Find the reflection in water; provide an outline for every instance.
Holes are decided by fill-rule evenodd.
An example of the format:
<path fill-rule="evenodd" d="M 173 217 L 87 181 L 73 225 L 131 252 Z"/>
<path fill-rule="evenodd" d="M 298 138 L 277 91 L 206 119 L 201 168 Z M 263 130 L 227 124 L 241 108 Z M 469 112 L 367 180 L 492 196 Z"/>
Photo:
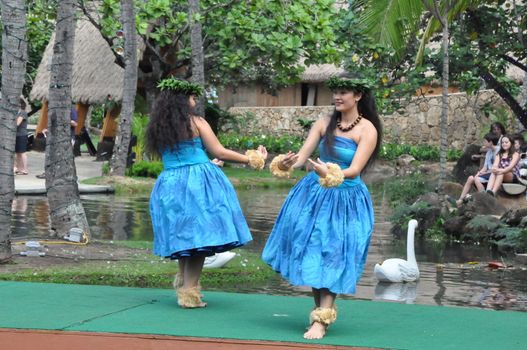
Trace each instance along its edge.
<path fill-rule="evenodd" d="M 374 300 L 380 300 L 399 301 L 411 304 L 415 301 L 417 293 L 417 288 L 418 282 L 406 283 L 394 283 L 378 282 L 375 287 L 374 294 Z"/>
<path fill-rule="evenodd" d="M 391 257 L 406 257 L 406 245 L 404 241 L 397 240 L 390 234 L 389 211 L 382 202 L 382 190 L 373 188 L 376 222 L 375 231 L 370 244 L 369 253 L 363 277 L 358 286 L 355 298 L 381 300 L 422 304 L 467 306 L 498 309 L 509 309 L 527 311 L 527 271 L 520 268 L 505 270 L 488 270 L 481 267 L 465 264 L 470 261 L 486 262 L 501 259 L 494 250 L 477 245 L 441 244 L 416 239 L 416 256 L 421 274 L 420 281 L 412 284 L 391 284 L 385 285 L 378 283 L 373 274 L 373 265 Z M 148 209 L 148 198 L 126 198 L 107 195 L 81 196 L 93 238 L 112 240 L 152 240 L 152 231 Z M 281 205 L 287 194 L 287 188 L 278 190 L 239 190 L 238 195 L 254 239 L 245 249 L 260 253 L 271 230 Z M 15 239 L 47 237 L 49 229 L 48 206 L 46 197 L 17 197 L 13 204 L 13 220 L 12 225 Z M 277 276 L 263 286 L 254 286 L 240 290 L 233 286 L 233 291 L 280 294 L 287 295 L 310 295 L 310 287 L 291 287 Z M 351 296 L 342 296 L 342 298 L 354 298 Z"/>

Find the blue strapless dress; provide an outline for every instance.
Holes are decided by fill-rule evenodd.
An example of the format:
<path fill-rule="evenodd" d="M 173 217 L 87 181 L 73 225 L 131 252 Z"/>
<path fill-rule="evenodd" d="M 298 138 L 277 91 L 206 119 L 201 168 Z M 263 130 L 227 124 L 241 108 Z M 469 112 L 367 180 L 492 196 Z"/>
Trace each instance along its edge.
<path fill-rule="evenodd" d="M 326 288 L 337 294 L 355 294 L 356 285 L 363 271 L 374 222 L 374 214 L 370 195 L 360 176 L 352 179 L 346 179 L 340 186 L 328 189 L 319 185 L 319 176 L 314 172 L 310 172 L 292 188 L 282 207 L 262 254 L 262 259 L 293 285 L 310 286 L 317 289 Z M 350 166 L 358 146 L 353 140 L 336 136 L 334 145 L 335 155 L 329 155 L 324 149 L 324 140 L 318 145 L 322 161 L 336 163 L 343 169 Z"/>
<path fill-rule="evenodd" d="M 173 259 L 191 256 L 210 256 L 217 252 L 223 252 L 243 245 L 252 239 L 248 226 L 244 217 L 234 188 L 220 168 L 209 161 L 200 137 L 178 143 L 179 148 L 172 150 L 167 150 L 162 153 L 162 158 L 164 169 L 157 179 L 152 191 L 150 201 L 150 211 L 154 235 L 154 254 Z"/>

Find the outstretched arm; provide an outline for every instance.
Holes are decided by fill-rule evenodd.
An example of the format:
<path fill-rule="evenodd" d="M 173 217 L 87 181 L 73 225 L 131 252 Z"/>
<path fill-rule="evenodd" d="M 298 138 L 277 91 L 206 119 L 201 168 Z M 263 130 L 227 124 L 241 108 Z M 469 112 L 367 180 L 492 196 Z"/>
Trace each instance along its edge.
<path fill-rule="evenodd" d="M 228 149 L 223 146 L 219 141 L 210 126 L 203 117 L 193 117 L 193 121 L 202 140 L 205 146 L 210 153 L 215 157 L 221 160 L 227 160 L 240 163 L 244 163 L 248 164 L 249 160 L 248 156 L 239 153 Z M 264 146 L 259 146 L 258 149 L 265 159 L 267 158 L 267 152 Z"/>
<path fill-rule="evenodd" d="M 313 125 L 310 131 L 306 140 L 301 148 L 298 153 L 288 152 L 288 153 L 282 162 L 284 168 L 299 168 L 303 166 L 316 148 L 327 126 L 327 118 L 319 118 Z"/>

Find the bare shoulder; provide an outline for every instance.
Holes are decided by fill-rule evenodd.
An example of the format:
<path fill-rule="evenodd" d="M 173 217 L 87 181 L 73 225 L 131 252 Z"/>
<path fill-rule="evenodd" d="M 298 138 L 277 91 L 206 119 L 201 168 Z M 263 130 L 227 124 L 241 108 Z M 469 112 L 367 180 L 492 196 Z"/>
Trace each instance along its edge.
<path fill-rule="evenodd" d="M 321 134 L 319 135 L 324 135 L 329 124 L 331 119 L 331 116 L 327 115 L 325 116 L 323 116 L 316 120 L 314 124 L 313 125 L 312 129 L 316 130 Z"/>
<path fill-rule="evenodd" d="M 363 118 L 362 121 L 362 126 L 365 130 L 366 131 L 371 132 L 375 132 L 376 135 L 377 133 L 377 131 L 374 125 L 370 120 Z"/>
<path fill-rule="evenodd" d="M 193 133 L 197 136 L 201 135 L 209 126 L 209 125 L 203 117 L 199 116 L 192 115 L 191 117 Z"/>
<path fill-rule="evenodd" d="M 208 124 L 204 118 L 200 116 L 194 115 L 192 115 L 191 118 L 192 122 L 196 124 L 196 125 L 203 124 Z"/>

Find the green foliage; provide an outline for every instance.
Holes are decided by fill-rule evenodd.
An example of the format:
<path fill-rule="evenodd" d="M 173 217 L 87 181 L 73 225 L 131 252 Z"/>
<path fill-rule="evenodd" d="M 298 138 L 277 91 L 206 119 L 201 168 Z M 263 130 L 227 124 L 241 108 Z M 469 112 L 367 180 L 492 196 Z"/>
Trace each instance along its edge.
<path fill-rule="evenodd" d="M 298 118 L 297 121 L 298 123 L 302 128 L 304 132 L 305 133 L 309 132 L 309 131 L 314 123 L 316 121 L 303 118 Z"/>
<path fill-rule="evenodd" d="M 157 178 L 163 169 L 163 165 L 161 161 L 156 161 L 150 162 L 141 160 L 134 163 L 127 171 L 127 176 L 148 177 L 153 178 Z"/>
<path fill-rule="evenodd" d="M 105 110 L 103 105 L 93 105 L 91 110 L 90 119 L 90 126 L 98 128 L 102 128 L 103 124 Z"/>
<path fill-rule="evenodd" d="M 429 191 L 431 185 L 427 183 L 425 175 L 421 173 L 415 173 L 402 177 L 394 177 L 384 183 L 384 192 L 386 193 L 387 199 L 391 207 L 395 208 L 399 208 L 404 204 L 409 205 L 415 201 L 417 197 Z"/>
<path fill-rule="evenodd" d="M 505 249 L 513 249 L 518 252 L 527 252 L 527 229 L 518 227 L 502 227 L 497 230 L 496 234 L 502 238 L 498 240 L 492 240 L 491 242 L 495 244 L 499 247 Z"/>
<path fill-rule="evenodd" d="M 443 217 L 438 217 L 435 221 L 433 225 L 425 230 L 425 234 L 424 235 L 427 240 L 431 241 L 440 242 L 444 242 L 447 238 L 447 236 L 444 230 L 444 225 L 445 221 Z"/>
<path fill-rule="evenodd" d="M 281 0 L 266 0 L 219 2 L 215 0 L 201 0 L 201 14 L 192 19 L 202 23 L 207 75 L 207 81 L 216 86 L 235 85 L 239 82 L 258 81 L 271 90 L 296 82 L 303 69 L 301 62 L 303 58 L 306 64 L 317 63 L 335 63 L 339 61 L 342 46 L 337 43 L 333 25 L 333 21 L 337 11 L 333 0 L 299 0 L 292 2 L 285 2 Z M 158 55 L 152 55 L 151 59 L 158 60 L 164 71 L 160 74 L 165 75 L 172 70 L 189 63 L 191 51 L 188 27 L 188 4 L 186 0 L 153 0 L 149 1 L 136 1 L 136 21 L 139 34 L 157 51 Z M 102 19 L 103 34 L 115 41 L 119 23 L 115 18 L 119 18 L 119 0 L 105 0 L 100 8 Z"/>
<path fill-rule="evenodd" d="M 223 145 L 228 148 L 241 150 L 254 149 L 260 144 L 265 146 L 270 153 L 286 153 L 289 151 L 297 152 L 303 144 L 303 138 L 294 136 L 273 136 L 265 135 L 241 136 L 234 134 L 221 134 L 218 138 Z"/>
<path fill-rule="evenodd" d="M 437 146 L 423 145 L 413 145 L 397 143 L 383 143 L 379 155 L 380 159 L 390 160 L 394 160 L 398 157 L 404 154 L 409 154 L 419 161 L 439 161 L 439 149 Z M 446 158 L 450 161 L 454 161 L 458 159 L 462 156 L 463 152 L 459 150 L 449 150 Z"/>
<path fill-rule="evenodd" d="M 135 113 L 132 122 L 132 134 L 136 136 L 136 144 L 133 148 L 136 155 L 136 162 L 142 161 L 146 146 L 146 134 L 147 126 L 149 122 L 149 117 L 146 115 L 138 113 Z"/>
<path fill-rule="evenodd" d="M 492 216 L 484 215 L 477 215 L 468 222 L 466 226 L 466 231 L 462 237 L 463 241 L 468 239 L 476 242 L 489 241 L 494 235 L 497 230 L 501 228 L 506 227 L 506 225 L 496 218 Z"/>

